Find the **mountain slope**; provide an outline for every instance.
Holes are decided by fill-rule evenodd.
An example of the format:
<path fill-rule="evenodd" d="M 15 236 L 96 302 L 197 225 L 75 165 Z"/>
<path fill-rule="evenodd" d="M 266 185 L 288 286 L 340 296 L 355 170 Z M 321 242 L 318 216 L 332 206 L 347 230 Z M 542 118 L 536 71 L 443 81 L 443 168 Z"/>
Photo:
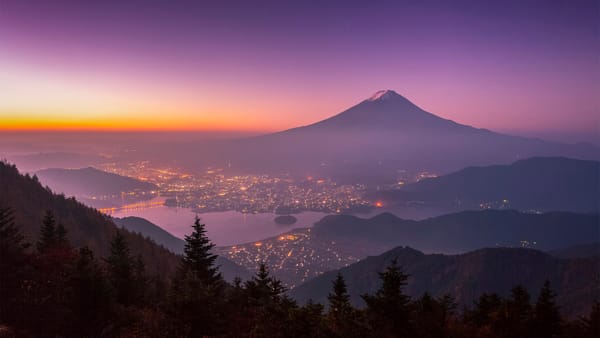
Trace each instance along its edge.
<path fill-rule="evenodd" d="M 519 159 L 534 156 L 565 156 L 587 159 L 600 159 L 600 149 L 590 145 L 571 145 L 505 135 L 460 124 L 428 113 L 394 91 L 384 91 L 328 119 L 309 125 L 263 136 L 238 140 L 219 150 L 220 162 L 227 161 L 234 170 L 246 170 L 288 172 L 303 175 L 313 173 L 331 176 L 339 180 L 371 182 L 394 181 L 398 170 L 420 171 L 426 170 L 444 173 L 453 171 L 472 165 L 485 165 L 512 162 Z"/>
<path fill-rule="evenodd" d="M 483 249 L 460 255 L 449 256 L 443 255 L 426 255 L 416 250 L 406 247 L 399 247 L 378 256 L 368 258 L 339 270 L 346 280 L 353 304 L 364 306 L 360 294 L 373 293 L 381 286 L 378 274 L 396 258 L 405 272 L 411 275 L 406 286 L 406 293 L 415 297 L 427 292 L 439 297 L 446 293 L 452 294 L 460 305 L 470 305 L 480 294 L 494 292 L 506 296 L 511 288 L 519 283 L 525 286 L 534 297 L 547 278 L 560 295 L 558 300 L 564 312 L 573 315 L 583 314 L 591 308 L 593 300 L 598 296 L 597 282 L 600 269 L 600 259 L 583 259 L 561 260 L 539 251 L 528 249 L 513 249 L 505 248 Z M 305 302 L 309 299 L 323 303 L 327 303 L 327 295 L 331 288 L 331 281 L 335 279 L 337 271 L 331 271 L 313 279 L 290 291 L 290 295 L 301 302 Z"/>
<path fill-rule="evenodd" d="M 407 203 L 419 201 L 428 205 L 461 209 L 478 209 L 482 207 L 503 208 L 513 208 L 521 210 L 595 212 L 600 212 L 600 162 L 552 157 L 546 158 L 532 158 L 521 160 L 509 165 L 498 165 L 482 167 L 470 167 L 447 175 L 426 179 L 403 187 L 399 190 L 376 192 L 370 197 L 375 200 L 383 200 L 386 204 Z"/>
<path fill-rule="evenodd" d="M 52 210 L 58 222 L 62 223 L 68 231 L 68 238 L 74 247 L 88 246 L 99 257 L 105 257 L 109 255 L 110 241 L 118 229 L 111 220 L 96 210 L 83 205 L 73 198 L 66 198 L 62 195 L 55 195 L 50 190 L 43 188 L 37 179 L 26 175 L 20 175 L 16 167 L 0 162 L 0 206 L 9 207 L 13 210 L 16 224 L 20 225 L 27 239 L 32 243 L 37 240 L 42 219 L 46 210 Z M 174 272 L 179 261 L 178 257 L 163 247 L 138 234 L 124 232 L 133 254 L 141 254 L 149 273 L 167 276 Z"/>
<path fill-rule="evenodd" d="M 26 175 L 20 175 L 17 168 L 0 161 L 0 207 L 10 207 L 13 211 L 15 218 L 15 223 L 20 226 L 24 234 L 29 242 L 35 242 L 38 238 L 43 216 L 46 210 L 52 210 L 58 222 L 64 225 L 68 232 L 68 238 L 74 247 L 88 246 L 99 258 L 108 256 L 112 238 L 118 229 L 111 219 L 92 208 L 85 206 L 73 198 L 66 198 L 61 195 L 53 194 L 50 190 L 43 188 L 37 179 Z M 140 254 L 145 262 L 148 273 L 152 275 L 156 274 L 165 277 L 170 276 L 178 266 L 180 258 L 175 254 L 159 244 L 176 245 L 172 248 L 180 248 L 184 247 L 174 243 L 183 243 L 180 239 L 175 238 L 153 224 L 141 219 L 126 221 L 130 228 L 126 226 L 121 230 L 126 238 L 134 255 Z M 219 258 L 216 264 L 221 265 L 221 271 L 227 280 L 232 280 L 236 276 L 247 278 L 248 272 L 224 258 Z"/>

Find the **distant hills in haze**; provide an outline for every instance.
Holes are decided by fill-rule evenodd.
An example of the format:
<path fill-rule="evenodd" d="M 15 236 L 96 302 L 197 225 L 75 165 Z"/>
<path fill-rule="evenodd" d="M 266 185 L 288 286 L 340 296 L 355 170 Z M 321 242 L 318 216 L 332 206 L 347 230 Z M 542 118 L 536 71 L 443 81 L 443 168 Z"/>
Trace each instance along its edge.
<path fill-rule="evenodd" d="M 600 267 L 600 258 L 559 259 L 537 250 L 517 248 L 494 248 L 482 249 L 458 255 L 425 254 L 409 247 L 399 247 L 379 255 L 368 258 L 339 270 L 347 284 L 352 303 L 359 306 L 365 306 L 359 295 L 375 292 L 381 285 L 378 273 L 383 271 L 395 258 L 405 273 L 410 275 L 406 289 L 408 295 L 419 298 L 425 291 L 435 296 L 441 296 L 447 293 L 453 295 L 459 304 L 469 306 L 483 293 L 497 293 L 501 295 L 507 295 L 512 287 L 521 283 L 535 298 L 545 279 L 549 280 L 559 295 L 558 301 L 563 312 L 572 316 L 584 314 L 591 308 L 593 300 L 598 297 L 598 282 Z M 328 293 L 338 271 L 331 271 L 313 279 L 290 291 L 290 295 L 302 303 L 310 299 L 316 302 L 326 303 Z"/>
<path fill-rule="evenodd" d="M 481 167 L 469 167 L 453 173 L 438 177 L 424 179 L 416 183 L 406 185 L 397 190 L 372 192 L 370 199 L 379 200 L 386 204 L 399 204 L 416 203 L 445 208 L 453 208 L 459 210 L 489 208 L 509 208 L 521 210 L 550 211 L 600 212 L 600 162 L 554 157 L 532 158 L 518 161 L 509 165 L 497 165 Z"/>
<path fill-rule="evenodd" d="M 348 181 L 378 182 L 394 180 L 399 170 L 417 171 L 427 170 L 445 173 L 461 169 L 467 166 L 506 163 L 533 156 L 563 156 L 585 159 L 600 159 L 600 148 L 584 144 L 566 144 L 506 135 L 457 123 L 437 116 L 423 110 L 402 96 L 391 90 L 385 90 L 378 93 L 343 112 L 325 120 L 313 124 L 259 137 L 242 139 L 219 147 L 217 155 L 215 149 L 209 150 L 223 163 L 227 163 L 236 170 L 246 170 L 303 173 L 317 173 Z"/>
<path fill-rule="evenodd" d="M 37 171 L 36 174 L 42 184 L 49 186 L 52 190 L 58 193 L 63 193 L 68 196 L 74 196 L 83 202 L 95 207 L 103 207 L 112 206 L 129 203 L 136 200 L 143 199 L 147 199 L 157 196 L 151 192 L 158 190 L 157 186 L 151 183 L 142 181 L 136 179 L 102 171 L 92 167 L 73 169 L 54 168 Z"/>

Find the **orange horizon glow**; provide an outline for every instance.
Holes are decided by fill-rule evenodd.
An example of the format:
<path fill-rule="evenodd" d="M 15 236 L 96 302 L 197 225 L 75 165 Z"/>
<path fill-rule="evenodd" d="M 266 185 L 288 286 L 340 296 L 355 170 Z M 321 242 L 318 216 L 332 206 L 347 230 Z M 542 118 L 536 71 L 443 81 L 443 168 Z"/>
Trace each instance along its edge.
<path fill-rule="evenodd" d="M 229 119 L 224 120 L 218 119 L 207 119 L 209 118 L 191 120 L 173 119 L 150 117 L 146 118 L 142 117 L 135 117 L 112 119 L 74 119 L 66 118 L 62 119 L 50 118 L 34 118 L 22 116 L 4 118 L 0 123 L 0 131 L 7 132 L 38 132 L 42 131 L 55 132 L 91 131 L 104 132 L 111 131 L 124 132 L 129 131 L 136 132 L 155 131 L 157 132 L 162 131 L 166 132 L 171 131 L 207 131 L 226 132 L 224 131 L 239 132 L 274 132 L 282 129 L 272 128 L 268 129 L 264 128 L 264 124 L 254 123 L 244 120 L 233 121 Z"/>

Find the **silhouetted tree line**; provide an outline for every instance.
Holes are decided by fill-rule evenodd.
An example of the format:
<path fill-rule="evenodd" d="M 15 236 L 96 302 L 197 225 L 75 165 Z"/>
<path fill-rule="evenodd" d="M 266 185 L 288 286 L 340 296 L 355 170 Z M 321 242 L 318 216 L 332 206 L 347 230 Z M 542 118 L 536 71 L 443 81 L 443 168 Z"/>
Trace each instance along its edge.
<path fill-rule="evenodd" d="M 231 285 L 226 283 L 215 265 L 216 256 L 210 252 L 214 246 L 207 237 L 204 226 L 197 218 L 192 233 L 185 237 L 186 245 L 179 267 L 168 285 L 160 279 L 148 277 L 141 257 L 131 253 L 126 238 L 117 232 L 110 245 L 110 255 L 100 260 L 87 247 L 73 248 L 63 227 L 50 211 L 44 216 L 35 250 L 26 242 L 9 209 L 0 209 L 0 336 L 69 337 L 394 337 L 598 337 L 600 333 L 600 304 L 596 301 L 589 316 L 573 320 L 562 319 L 556 301 L 556 295 L 547 281 L 534 299 L 523 286 L 515 286 L 507 298 L 494 294 L 482 294 L 471 308 L 459 311 L 452 296 L 434 297 L 428 294 L 413 300 L 403 292 L 408 277 L 394 261 L 380 274 L 381 286 L 374 294 L 362 295 L 367 307 L 360 310 L 351 304 L 344 278 L 338 274 L 332 285 L 327 306 L 310 302 L 302 307 L 287 296 L 285 287 L 262 264 L 254 277 L 244 282 L 238 279 Z"/>

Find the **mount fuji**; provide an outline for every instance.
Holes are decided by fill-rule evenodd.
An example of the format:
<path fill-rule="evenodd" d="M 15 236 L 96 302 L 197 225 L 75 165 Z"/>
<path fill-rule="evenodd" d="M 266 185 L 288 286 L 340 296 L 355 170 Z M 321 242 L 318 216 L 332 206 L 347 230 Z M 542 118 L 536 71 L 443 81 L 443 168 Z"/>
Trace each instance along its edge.
<path fill-rule="evenodd" d="M 303 175 L 325 175 L 354 182 L 384 182 L 394 180 L 400 170 L 413 171 L 423 170 L 446 173 L 474 165 L 506 164 L 533 156 L 561 156 L 582 159 L 600 160 L 600 148 L 587 144 L 567 144 L 502 134 L 457 123 L 425 111 L 401 95 L 392 90 L 381 90 L 354 106 L 336 115 L 316 123 L 271 134 L 238 140 L 219 150 L 219 154 L 233 168 L 246 171 L 267 172 L 284 172 Z"/>

